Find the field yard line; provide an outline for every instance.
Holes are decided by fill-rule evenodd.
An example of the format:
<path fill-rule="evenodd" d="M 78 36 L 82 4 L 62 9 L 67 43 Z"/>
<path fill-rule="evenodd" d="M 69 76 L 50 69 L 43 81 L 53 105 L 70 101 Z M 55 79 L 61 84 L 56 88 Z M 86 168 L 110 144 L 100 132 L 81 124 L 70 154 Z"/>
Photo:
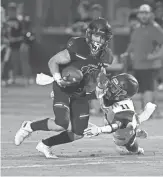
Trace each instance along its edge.
<path fill-rule="evenodd" d="M 57 155 L 59 158 L 57 159 L 53 159 L 51 160 L 56 160 L 56 162 L 65 161 L 65 162 L 70 161 L 70 162 L 73 161 L 78 161 L 85 160 L 89 161 L 96 160 L 103 157 L 98 156 L 100 157 L 90 157 L 92 156 L 84 157 L 80 157 L 72 158 L 65 155 L 68 159 L 63 159 L 63 157 L 60 158 L 60 156 L 61 155 Z M 24 157 L 28 156 L 29 157 L 38 156 L 43 158 L 46 159 L 45 156 L 37 154 L 32 154 L 28 155 L 5 155 L 5 157 L 14 157 L 12 158 L 17 157 Z M 123 158 L 123 156 L 117 156 L 119 155 L 115 156 L 108 156 L 111 158 Z M 3 156 L 0 157 L 3 158 Z"/>
<path fill-rule="evenodd" d="M 99 141 L 103 139 L 111 139 L 113 138 L 109 135 L 108 137 L 104 136 L 106 137 L 97 138 L 93 139 L 87 138 L 82 139 L 85 141 Z M 154 140 L 152 139 L 162 140 L 163 138 L 163 136 L 150 136 L 146 139 L 149 139 Z M 1 144 L 14 144 L 14 141 L 2 141 Z M 26 141 L 23 143 L 36 143 L 40 141 L 35 140 L 29 140 L 31 141 Z"/>
<path fill-rule="evenodd" d="M 94 156 L 94 157 L 89 155 L 86 157 L 80 157 L 72 158 L 68 156 L 66 157 L 69 159 L 62 159 L 64 158 L 60 156 L 62 155 L 56 155 L 60 158 L 54 160 L 58 161 L 56 162 L 61 161 L 65 161 L 63 162 L 72 161 L 76 161 L 74 160 L 78 161 L 85 160 L 90 161 L 94 159 L 94 160 L 101 159 L 104 157 L 104 156 Z M 24 155 L 17 155 L 19 154 L 13 155 L 9 155 L 1 156 L 1 160 L 4 157 L 13 157 L 11 158 L 20 157 L 32 157 L 37 156 L 45 158 L 43 157 L 45 156 L 37 154 L 35 153 L 36 154 Z M 107 159 L 111 158 L 109 159 L 119 158 L 123 159 L 128 156 L 118 155 L 119 154 L 115 155 L 110 155 L 109 157 L 109 154 L 105 154 L 105 159 L 107 158 Z M 153 157 L 149 156 L 137 156 L 138 159 L 150 159 Z M 82 148 L 82 150 L 87 150 L 87 148 Z M 153 158 L 155 157 L 154 155 Z"/>
<path fill-rule="evenodd" d="M 91 139 L 89 138 L 85 138 L 81 140 L 84 141 L 82 140 L 86 141 L 98 141 L 104 139 L 105 139 L 107 138 L 100 137 L 102 138 Z M 2 141 L 1 144 L 14 144 L 14 141 Z M 23 142 L 24 143 L 37 143 L 40 141 L 34 140 L 31 140 Z M 108 139 L 110 139 L 112 138 L 108 136 L 107 139 Z"/>
<path fill-rule="evenodd" d="M 152 163 L 153 165 L 153 162 L 158 163 L 163 163 L 163 161 L 109 161 L 111 162 L 107 161 L 95 161 L 97 162 L 91 161 L 93 162 L 89 162 L 83 163 L 85 162 L 80 163 L 76 163 L 62 164 L 53 164 L 43 165 L 39 164 L 35 165 L 31 165 L 29 164 L 30 165 L 12 166 L 2 166 L 1 169 L 12 169 L 27 168 L 33 168 L 48 167 L 61 167 L 76 166 L 80 166 L 93 165 L 97 165 L 112 164 L 137 164 L 135 163 L 140 164 L 147 164 Z"/>

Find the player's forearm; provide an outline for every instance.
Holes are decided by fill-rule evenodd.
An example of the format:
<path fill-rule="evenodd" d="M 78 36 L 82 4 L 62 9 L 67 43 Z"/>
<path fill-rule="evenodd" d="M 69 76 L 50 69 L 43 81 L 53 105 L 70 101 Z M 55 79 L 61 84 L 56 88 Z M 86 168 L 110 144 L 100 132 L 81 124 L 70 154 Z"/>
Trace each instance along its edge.
<path fill-rule="evenodd" d="M 67 50 L 64 50 L 60 52 L 55 55 L 49 60 L 48 64 L 50 71 L 54 78 L 56 77 L 54 76 L 60 77 L 60 74 L 59 65 L 62 65 L 67 64 L 71 61 L 70 56 Z"/>
<path fill-rule="evenodd" d="M 101 127 L 99 127 L 99 134 L 104 133 L 112 133 L 119 129 L 121 125 L 121 123 L 120 122 L 116 122 L 116 123 L 109 125 Z"/>

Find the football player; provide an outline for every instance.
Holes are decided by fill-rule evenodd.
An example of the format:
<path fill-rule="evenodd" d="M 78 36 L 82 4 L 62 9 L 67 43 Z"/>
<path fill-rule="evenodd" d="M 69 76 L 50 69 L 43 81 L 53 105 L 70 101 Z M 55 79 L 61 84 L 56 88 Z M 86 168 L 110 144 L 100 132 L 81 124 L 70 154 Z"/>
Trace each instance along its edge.
<path fill-rule="evenodd" d="M 54 79 L 53 86 L 54 99 L 53 100 L 53 109 L 55 117 L 53 118 L 47 118 L 42 120 L 36 121 L 24 121 L 21 127 L 16 134 L 15 139 L 15 144 L 19 145 L 32 133 L 40 130 L 45 131 L 51 131 L 62 132 L 59 134 L 43 140 L 37 145 L 36 149 L 44 154 L 48 158 L 57 158 L 56 156 L 51 154 L 50 147 L 61 144 L 68 143 L 74 141 L 83 137 L 84 129 L 88 127 L 89 113 L 89 107 L 88 98 L 86 95 L 86 88 L 89 84 L 90 80 L 97 75 L 97 74 L 105 64 L 112 64 L 112 59 L 111 52 L 108 45 L 112 37 L 112 32 L 111 27 L 105 19 L 100 18 L 91 22 L 88 27 L 86 31 L 86 37 L 81 37 L 71 38 L 68 42 L 66 49 L 58 53 L 50 59 L 48 64 L 52 75 Z M 74 67 L 81 71 L 83 75 L 83 80 L 76 86 L 71 86 L 72 83 L 65 79 L 63 79 L 61 74 L 63 69 L 69 66 Z"/>
<path fill-rule="evenodd" d="M 84 130 L 84 135 L 89 137 L 96 136 L 103 133 L 112 133 L 114 142 L 116 145 L 118 151 L 122 154 L 126 153 L 143 154 L 144 152 L 143 148 L 140 148 L 136 139 L 136 137 L 142 135 L 146 138 L 147 136 L 146 132 L 142 130 L 138 129 L 141 122 L 146 121 L 152 114 L 155 109 L 156 105 L 151 103 L 148 103 L 144 111 L 139 115 L 135 114 L 134 106 L 131 97 L 135 95 L 138 91 L 139 85 L 135 77 L 129 74 L 124 73 L 119 75 L 115 76 L 109 79 L 104 75 L 100 75 L 98 85 L 96 89 L 96 94 L 100 101 L 101 107 L 104 113 L 105 113 L 106 125 L 102 127 L 97 126 L 92 124 L 92 126 Z"/>

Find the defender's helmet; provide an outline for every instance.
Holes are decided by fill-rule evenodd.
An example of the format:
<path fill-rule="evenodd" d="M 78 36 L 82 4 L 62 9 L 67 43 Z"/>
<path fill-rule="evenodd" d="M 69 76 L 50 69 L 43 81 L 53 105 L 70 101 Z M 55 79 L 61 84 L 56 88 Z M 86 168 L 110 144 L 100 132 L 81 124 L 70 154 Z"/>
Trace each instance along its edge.
<path fill-rule="evenodd" d="M 115 100 L 119 101 L 127 98 L 130 98 L 138 92 L 139 86 L 138 82 L 135 77 L 131 75 L 126 73 L 123 73 L 116 76 L 113 76 L 110 81 L 108 85 L 108 91 L 106 92 L 106 96 L 108 99 Z"/>
<path fill-rule="evenodd" d="M 86 32 L 86 39 L 91 49 L 91 51 L 92 55 L 96 55 L 99 51 L 106 47 L 110 41 L 112 37 L 112 31 L 111 27 L 108 22 L 108 21 L 103 18 L 99 18 L 95 20 L 94 20 L 89 24 L 87 29 Z"/>

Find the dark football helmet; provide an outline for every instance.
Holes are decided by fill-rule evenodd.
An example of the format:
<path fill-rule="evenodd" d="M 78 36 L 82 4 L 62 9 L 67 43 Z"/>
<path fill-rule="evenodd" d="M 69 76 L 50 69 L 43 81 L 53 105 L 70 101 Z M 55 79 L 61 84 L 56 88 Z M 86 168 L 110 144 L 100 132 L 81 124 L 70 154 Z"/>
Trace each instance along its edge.
<path fill-rule="evenodd" d="M 99 18 L 95 20 L 94 20 L 89 24 L 87 29 L 86 32 L 86 38 L 87 42 L 90 47 L 91 51 L 91 54 L 94 55 L 98 54 L 98 52 L 106 47 L 110 41 L 112 37 L 112 31 L 111 27 L 108 22 L 108 21 L 103 18 Z"/>
<path fill-rule="evenodd" d="M 110 100 L 113 100 L 120 101 L 124 99 L 130 98 L 138 92 L 139 86 L 138 82 L 135 77 L 131 75 L 126 73 L 123 73 L 116 76 L 113 76 L 108 83 L 107 90 L 105 97 L 106 98 Z"/>

